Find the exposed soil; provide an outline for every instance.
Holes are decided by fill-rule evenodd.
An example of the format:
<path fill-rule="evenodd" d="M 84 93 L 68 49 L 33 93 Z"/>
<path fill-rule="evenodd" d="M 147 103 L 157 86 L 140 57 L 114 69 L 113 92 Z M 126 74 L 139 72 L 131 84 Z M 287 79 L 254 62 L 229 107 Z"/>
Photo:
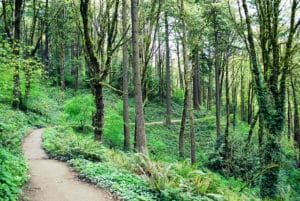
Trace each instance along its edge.
<path fill-rule="evenodd" d="M 24 195 L 22 199 L 28 201 L 112 201 L 113 199 L 108 192 L 91 184 L 86 183 L 78 179 L 78 174 L 72 170 L 66 163 L 50 159 L 42 148 L 42 129 L 37 129 L 27 136 L 24 141 L 22 149 L 30 167 L 29 171 L 31 178 L 28 185 L 24 190 Z"/>

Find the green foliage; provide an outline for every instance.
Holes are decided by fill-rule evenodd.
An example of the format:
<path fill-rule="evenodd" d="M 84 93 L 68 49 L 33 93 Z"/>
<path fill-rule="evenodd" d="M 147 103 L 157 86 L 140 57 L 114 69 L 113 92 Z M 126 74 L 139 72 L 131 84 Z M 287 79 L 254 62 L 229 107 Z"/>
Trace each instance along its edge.
<path fill-rule="evenodd" d="M 115 104 L 117 105 L 110 105 L 106 107 L 104 120 L 105 121 L 104 128 L 104 134 L 103 139 L 104 137 L 104 143 L 108 145 L 110 147 L 115 147 L 122 148 L 123 146 L 123 138 L 124 140 L 123 131 L 123 126 L 122 107 L 122 103 L 120 100 Z"/>
<path fill-rule="evenodd" d="M 56 88 L 45 87 L 40 85 L 41 84 L 33 84 L 32 87 L 30 96 L 27 104 L 28 110 L 31 115 L 29 116 L 29 120 L 30 124 L 34 125 L 37 127 L 44 127 L 48 125 L 53 125 L 58 124 L 60 111 L 62 106 L 60 104 L 60 99 L 62 96 Z"/>
<path fill-rule="evenodd" d="M 21 188 L 28 178 L 27 171 L 27 166 L 23 157 L 20 150 L 22 139 L 24 135 L 30 126 L 28 123 L 28 116 L 21 112 L 12 110 L 9 106 L 4 105 L 0 103 L 0 196 L 1 200 L 8 201 L 13 201 L 17 199 L 21 193 Z"/>
<path fill-rule="evenodd" d="M 250 200 L 251 195 L 240 194 L 236 192 L 241 183 L 231 184 L 236 191 L 232 191 L 227 188 L 228 183 L 221 177 L 207 170 L 203 171 L 199 170 L 195 165 L 191 167 L 188 160 L 181 162 L 167 164 L 162 162 L 156 162 L 143 155 L 130 153 L 126 154 L 120 151 L 111 150 L 103 147 L 85 135 L 75 134 L 72 130 L 64 129 L 47 129 L 43 138 L 43 147 L 53 156 L 59 159 L 66 160 L 72 159 L 69 162 L 81 173 L 83 177 L 103 187 L 106 187 L 117 194 L 121 199 L 128 200 L 176 200 L 180 201 L 215 200 L 216 198 L 224 200 L 230 200 L 237 199 Z M 89 154 L 85 154 L 91 152 L 96 153 L 101 159 L 95 160 L 91 159 Z M 224 195 L 224 191 L 227 198 Z"/>
<path fill-rule="evenodd" d="M 101 145 L 90 138 L 77 135 L 73 134 L 72 129 L 64 129 L 64 128 L 57 130 L 49 128 L 45 130 L 43 137 L 43 146 L 48 153 L 53 157 L 62 160 L 68 160 L 74 158 L 83 158 L 94 161 L 102 161 L 103 149 Z"/>
<path fill-rule="evenodd" d="M 21 154 L 12 154 L 10 151 L 3 148 L 0 148 L 0 194 L 1 200 L 8 201 L 13 200 L 17 200 L 17 199 L 21 192 L 20 188 L 28 178 L 27 173 L 26 175 L 27 169 L 27 167 L 23 158 Z"/>
<path fill-rule="evenodd" d="M 73 166 L 86 178 L 102 187 L 109 188 L 113 192 L 117 194 L 120 199 L 125 200 L 142 201 L 140 200 L 148 201 L 152 201 L 159 200 L 157 193 L 150 188 L 148 183 L 146 182 L 138 176 L 127 171 L 123 169 L 123 170 L 116 168 L 110 163 L 94 163 L 87 160 L 81 159 L 70 160 L 70 164 Z"/>
<path fill-rule="evenodd" d="M 79 124 L 81 129 L 88 124 L 91 124 L 91 120 L 93 113 L 95 110 L 95 106 L 93 98 L 94 97 L 90 94 L 85 94 L 81 95 L 78 95 L 66 101 L 65 105 L 64 106 L 64 110 L 67 115 L 67 120 L 73 124 Z"/>

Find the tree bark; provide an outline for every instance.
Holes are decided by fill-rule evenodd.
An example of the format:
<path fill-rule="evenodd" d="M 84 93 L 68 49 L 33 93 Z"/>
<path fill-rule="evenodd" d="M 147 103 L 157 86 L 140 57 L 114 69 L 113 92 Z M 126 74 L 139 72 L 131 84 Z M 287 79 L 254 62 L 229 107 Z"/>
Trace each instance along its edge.
<path fill-rule="evenodd" d="M 50 66 L 49 49 L 49 25 L 48 21 L 49 15 L 49 0 L 46 0 L 45 16 L 46 20 L 45 39 L 45 49 L 44 53 L 45 63 L 45 67 L 44 71 L 45 71 L 46 78 L 48 78 L 50 74 Z"/>
<path fill-rule="evenodd" d="M 62 47 L 65 45 L 63 44 L 61 44 L 60 55 L 60 85 L 61 91 L 65 91 L 65 53 L 64 49 L 66 48 Z"/>
<path fill-rule="evenodd" d="M 139 34 L 138 30 L 139 20 L 139 15 L 138 11 L 139 9 L 138 4 L 139 0 L 131 0 L 131 8 L 132 30 L 132 46 L 133 52 L 132 59 L 132 63 L 134 75 L 135 100 L 135 121 L 136 125 L 135 134 L 135 150 L 142 153 L 147 154 L 147 145 L 145 129 L 144 124 L 144 119 L 143 102 L 142 98 L 141 79 L 140 71 L 139 52 Z"/>
<path fill-rule="evenodd" d="M 21 55 L 20 54 L 20 46 L 21 32 L 21 28 L 22 10 L 23 0 L 15 0 L 15 4 L 14 17 L 15 18 L 14 25 L 14 46 L 13 44 L 14 50 L 14 54 L 17 56 Z M 15 64 L 15 66 L 13 78 L 14 83 L 13 90 L 13 98 L 12 107 L 15 109 L 19 109 L 22 104 L 21 96 L 20 81 L 20 69 L 19 64 Z"/>
<path fill-rule="evenodd" d="M 184 146 L 185 148 L 184 143 L 185 145 L 184 141 L 185 135 L 184 136 L 186 122 L 187 114 L 187 92 L 185 89 L 184 99 L 184 103 L 182 113 L 180 126 L 179 139 L 179 158 L 182 159 L 184 158 Z"/>
<path fill-rule="evenodd" d="M 181 69 L 180 60 L 180 51 L 179 44 L 179 40 L 176 40 L 176 51 L 177 55 L 178 69 L 179 77 L 180 85 L 180 89 L 184 89 L 184 84 L 183 77 Z"/>
<path fill-rule="evenodd" d="M 169 32 L 168 15 L 166 11 L 164 15 L 165 25 L 165 35 L 166 53 L 166 125 L 170 125 L 171 123 L 171 81 L 170 62 L 170 56 L 169 37 Z"/>
<path fill-rule="evenodd" d="M 288 111 L 287 118 L 288 122 L 287 123 L 288 131 L 287 136 L 289 140 L 291 139 L 292 127 L 292 114 L 291 99 L 290 101 L 291 97 L 289 86 L 287 90 L 288 102 L 288 109 L 287 113 Z"/>
<path fill-rule="evenodd" d="M 93 116 L 94 135 L 96 140 L 101 141 L 102 139 L 103 134 L 104 118 L 104 105 L 102 91 L 102 86 L 100 83 L 100 64 L 93 50 L 93 45 L 90 37 L 89 18 L 88 12 L 89 8 L 89 0 L 81 0 L 80 6 L 80 10 L 83 24 L 84 38 L 86 54 L 86 58 L 88 63 L 90 82 L 92 92 L 94 96 L 94 101 L 96 106 L 96 110 Z"/>
<path fill-rule="evenodd" d="M 241 98 L 240 109 L 241 121 L 246 121 L 245 114 L 245 97 L 244 86 L 245 88 L 244 83 L 244 70 L 242 65 L 241 68 L 241 73 L 240 71 L 241 75 L 240 88 L 240 94 Z"/>
<path fill-rule="evenodd" d="M 252 113 L 253 98 L 253 94 L 252 81 L 249 82 L 248 91 L 248 97 L 247 112 L 248 110 L 247 115 L 247 121 L 250 126 L 251 123 L 253 114 Z"/>
<path fill-rule="evenodd" d="M 230 150 L 229 147 L 229 135 L 230 117 L 230 105 L 229 88 L 229 81 L 228 62 L 226 62 L 225 67 L 225 84 L 226 92 L 225 90 L 226 96 L 226 124 L 224 138 L 224 150 L 225 162 L 228 158 L 229 159 Z"/>
<path fill-rule="evenodd" d="M 198 50 L 198 46 L 197 44 L 193 51 L 193 84 L 193 105 L 195 110 L 199 109 L 200 105 L 200 99 L 199 80 L 199 58 L 198 54 L 199 54 Z"/>
<path fill-rule="evenodd" d="M 296 81 L 295 79 L 294 82 L 291 78 L 291 83 L 293 96 L 294 114 L 294 140 L 299 151 L 298 162 L 298 167 L 300 167 L 300 123 L 299 118 L 298 103 L 296 89 L 295 85 Z"/>
<path fill-rule="evenodd" d="M 130 139 L 129 120 L 129 116 L 128 107 L 129 109 L 128 102 L 128 50 L 127 43 L 125 43 L 122 50 L 123 52 L 123 118 L 124 124 L 123 128 L 124 136 L 124 150 L 129 152 L 130 148 Z M 127 31 L 127 12 L 128 8 L 127 4 L 127 0 L 122 0 L 122 29 L 123 35 L 125 35 Z"/>
<path fill-rule="evenodd" d="M 251 21 L 248 8 L 247 1 L 243 0 L 243 7 L 246 20 L 247 32 L 247 37 L 249 45 L 249 53 L 251 60 L 251 71 L 254 79 L 256 96 L 259 107 L 261 128 L 266 128 L 268 133 L 263 143 L 261 156 L 262 168 L 272 164 L 281 164 L 281 157 L 280 153 L 281 147 L 280 142 L 285 116 L 284 110 L 285 100 L 287 70 L 289 66 L 287 62 L 282 70 L 280 83 L 278 80 L 279 76 L 279 59 L 277 31 L 279 8 L 279 1 L 275 0 L 273 5 L 274 16 L 272 16 L 273 28 L 275 29 L 268 29 L 267 34 L 271 35 L 271 40 L 270 44 L 273 50 L 273 63 L 271 75 L 271 80 L 268 88 L 260 68 L 256 54 L 253 32 L 251 25 Z M 262 197 L 275 198 L 277 194 L 277 186 L 278 182 L 279 168 L 278 167 L 267 170 L 262 177 L 260 187 L 260 193 Z M 286 50 L 289 54 L 289 50 L 288 46 L 291 45 L 290 37 L 292 31 L 290 31 Z M 291 27 L 293 27 L 293 17 L 291 20 Z M 292 6 L 292 14 L 294 9 L 297 9 Z M 259 18 L 259 20 L 266 20 L 263 18 Z M 281 87 L 277 91 L 277 86 Z"/>
<path fill-rule="evenodd" d="M 184 15 L 184 5 L 183 0 L 180 0 L 180 16 L 183 28 L 182 33 L 183 56 L 184 61 L 185 75 L 185 87 L 186 93 L 185 91 L 186 99 L 186 110 L 188 113 L 189 119 L 190 133 L 190 137 L 191 153 L 190 151 L 191 162 L 192 166 L 196 161 L 196 148 L 195 141 L 194 124 L 193 103 L 192 90 L 193 72 L 193 68 L 188 66 L 187 44 L 186 27 Z"/>
<path fill-rule="evenodd" d="M 220 77 L 219 79 L 220 73 L 220 62 L 219 43 L 219 36 L 217 28 L 216 14 L 215 13 L 213 17 L 214 35 L 214 58 L 215 76 L 215 97 L 216 115 L 216 131 L 217 141 L 220 139 L 221 135 L 220 116 Z M 221 144 L 218 144 L 216 148 L 218 149 Z"/>
<path fill-rule="evenodd" d="M 213 85 L 212 81 L 213 83 L 212 79 L 213 81 L 212 74 L 212 65 L 210 61 L 209 60 L 208 65 L 209 71 L 208 86 L 207 101 L 207 108 L 210 112 L 212 109 L 212 86 Z M 208 59 L 210 60 L 210 58 Z"/>

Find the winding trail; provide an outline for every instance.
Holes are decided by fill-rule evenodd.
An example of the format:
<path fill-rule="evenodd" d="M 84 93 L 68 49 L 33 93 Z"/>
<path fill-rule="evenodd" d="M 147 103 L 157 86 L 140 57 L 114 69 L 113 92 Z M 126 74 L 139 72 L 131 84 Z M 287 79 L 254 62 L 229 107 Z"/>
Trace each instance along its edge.
<path fill-rule="evenodd" d="M 42 129 L 37 129 L 27 136 L 24 141 L 22 148 L 29 165 L 31 178 L 29 182 L 29 186 L 24 191 L 23 201 L 28 201 L 112 201 L 113 199 L 106 191 L 95 186 L 81 181 L 78 178 L 76 173 L 72 171 L 66 163 L 49 159 L 42 147 Z"/>
<path fill-rule="evenodd" d="M 145 125 L 157 125 L 164 124 L 166 123 L 165 119 L 164 121 L 159 121 L 145 122 Z M 181 119 L 173 119 L 172 121 L 171 119 L 171 124 L 176 123 L 180 123 L 181 121 Z M 194 122 L 197 122 L 203 120 L 203 118 L 198 118 L 194 119 Z M 134 123 L 131 124 L 134 125 Z"/>

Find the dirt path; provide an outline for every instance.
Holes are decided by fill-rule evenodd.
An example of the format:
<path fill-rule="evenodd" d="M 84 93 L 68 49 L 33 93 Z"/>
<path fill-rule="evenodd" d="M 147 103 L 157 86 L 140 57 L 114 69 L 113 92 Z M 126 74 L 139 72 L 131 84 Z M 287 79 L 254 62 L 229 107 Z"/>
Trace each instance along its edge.
<path fill-rule="evenodd" d="M 48 159 L 47 155 L 41 147 L 42 138 L 42 129 L 37 129 L 25 138 L 24 142 L 22 147 L 30 168 L 30 172 L 31 178 L 29 182 L 29 187 L 25 189 L 24 196 L 23 200 L 38 201 L 111 201 L 113 200 L 105 190 L 101 189 L 89 184 L 83 182 L 78 179 L 75 173 L 71 171 L 67 164 L 59 161 Z"/>
<path fill-rule="evenodd" d="M 164 121 L 155 121 L 153 122 L 145 122 L 145 125 L 152 125 L 163 124 L 166 122 Z M 176 120 L 171 120 L 171 123 L 178 123 L 182 121 L 179 119 L 174 119 Z"/>
<path fill-rule="evenodd" d="M 155 121 L 151 122 L 145 122 L 145 125 L 152 125 L 165 124 L 165 121 Z M 171 120 L 171 123 L 180 123 L 181 121 L 181 119 L 175 119 Z M 199 119 L 194 119 L 194 122 L 200 121 L 203 119 L 201 118 L 197 118 Z"/>

